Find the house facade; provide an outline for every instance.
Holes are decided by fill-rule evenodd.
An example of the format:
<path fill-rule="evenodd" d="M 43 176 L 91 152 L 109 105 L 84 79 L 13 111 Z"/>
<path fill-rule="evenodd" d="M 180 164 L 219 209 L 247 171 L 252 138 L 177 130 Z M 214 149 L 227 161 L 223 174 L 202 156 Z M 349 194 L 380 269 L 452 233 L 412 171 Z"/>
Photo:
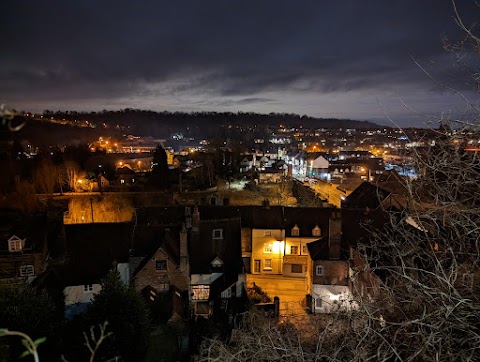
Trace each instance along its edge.
<path fill-rule="evenodd" d="M 48 235 L 47 226 L 46 215 L 41 214 L 35 215 L 25 215 L 13 210 L 6 210 L 1 212 L 0 223 L 0 287 L 19 286 L 23 284 L 32 282 L 36 277 L 44 271 L 47 266 L 47 255 L 48 257 L 47 242 Z"/>

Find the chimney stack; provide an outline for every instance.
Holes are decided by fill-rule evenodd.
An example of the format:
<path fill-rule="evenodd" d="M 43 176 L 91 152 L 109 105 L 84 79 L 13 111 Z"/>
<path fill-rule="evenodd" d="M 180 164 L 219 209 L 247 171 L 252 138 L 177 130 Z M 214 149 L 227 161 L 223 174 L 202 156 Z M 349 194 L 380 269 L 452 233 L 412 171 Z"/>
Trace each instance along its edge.
<path fill-rule="evenodd" d="M 192 232 L 199 232 L 200 215 L 199 213 L 198 206 L 195 206 L 194 209 L 192 217 Z"/>
<path fill-rule="evenodd" d="M 341 253 L 341 218 L 339 214 L 335 212 L 331 216 L 329 220 L 329 236 L 328 240 L 329 244 L 329 259 L 340 259 Z"/>
<path fill-rule="evenodd" d="M 185 224 L 182 225 L 182 229 L 180 232 L 180 267 L 181 271 L 186 272 L 188 269 L 189 260 L 188 259 L 188 245 L 187 232 Z"/>

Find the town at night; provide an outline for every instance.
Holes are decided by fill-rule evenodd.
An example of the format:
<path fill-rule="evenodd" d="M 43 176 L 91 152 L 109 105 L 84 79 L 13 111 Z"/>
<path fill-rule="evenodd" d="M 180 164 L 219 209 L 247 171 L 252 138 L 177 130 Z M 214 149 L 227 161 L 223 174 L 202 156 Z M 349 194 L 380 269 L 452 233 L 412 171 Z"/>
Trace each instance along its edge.
<path fill-rule="evenodd" d="M 0 32 L 0 361 L 200 361 L 476 361 L 480 353 L 480 85 L 480 5 L 473 0 L 336 2 L 252 1 L 111 2 L 37 2 L 26 0 L 6 4 Z"/>

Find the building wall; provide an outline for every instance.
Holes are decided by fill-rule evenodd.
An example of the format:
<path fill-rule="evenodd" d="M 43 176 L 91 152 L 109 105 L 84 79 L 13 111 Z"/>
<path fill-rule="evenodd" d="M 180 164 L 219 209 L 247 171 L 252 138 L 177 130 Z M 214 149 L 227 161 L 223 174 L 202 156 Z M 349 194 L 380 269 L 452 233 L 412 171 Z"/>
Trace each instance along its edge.
<path fill-rule="evenodd" d="M 94 297 L 94 295 L 100 292 L 102 288 L 100 284 L 92 284 L 93 290 L 88 292 L 84 291 L 84 285 L 72 286 L 68 286 L 64 288 L 65 301 L 65 305 L 67 306 L 79 303 L 91 303 Z"/>
<path fill-rule="evenodd" d="M 341 260 L 317 260 L 313 262 L 312 273 L 313 271 L 313 277 L 312 284 L 331 285 L 341 285 L 345 286 L 348 285 L 348 262 Z M 321 266 L 323 270 L 323 275 L 317 275 L 317 266 Z"/>
<path fill-rule="evenodd" d="M 320 237 L 298 237 L 292 236 L 290 237 L 286 237 L 285 244 L 285 257 L 283 261 L 283 275 L 291 277 L 307 278 L 310 279 L 311 267 L 311 261 L 308 250 L 307 245 L 310 242 L 317 240 Z M 292 268 L 292 264 L 303 264 L 303 269 L 302 273 L 295 272 Z M 292 247 L 296 248 L 297 252 L 296 254 L 292 254 Z"/>
<path fill-rule="evenodd" d="M 252 250 L 251 265 L 252 273 L 259 274 L 282 274 L 282 261 L 284 253 L 284 230 L 278 229 L 252 229 Z M 260 261 L 260 270 L 256 270 L 256 261 Z"/>
<path fill-rule="evenodd" d="M 307 245 L 310 242 L 318 239 L 318 237 L 285 237 L 285 231 L 278 229 L 252 229 L 252 243 L 251 272 L 255 274 L 273 274 L 310 279 L 311 265 Z M 302 264 L 302 273 L 292 271 L 292 264 Z M 260 270 L 256 271 L 255 261 L 260 261 Z M 271 252 L 267 252 L 266 244 L 271 245 Z M 292 247 L 296 248 L 296 254 L 292 254 Z M 268 267 L 269 263 L 268 260 L 271 260 L 271 267 Z M 269 233 L 272 235 L 265 235 L 265 232 Z"/>
<path fill-rule="evenodd" d="M 182 271 L 176 263 L 168 257 L 168 255 L 161 247 L 139 272 L 135 275 L 134 280 L 135 289 L 139 291 L 143 290 L 146 286 L 150 286 L 159 292 L 165 289 L 165 283 L 168 283 L 170 288 L 173 284 L 181 291 L 189 290 L 189 278 L 188 273 Z M 166 261 L 166 270 L 157 270 L 156 263 L 158 261 Z"/>
<path fill-rule="evenodd" d="M 314 284 L 312 288 L 312 309 L 314 313 L 331 313 L 339 311 L 358 310 L 358 306 L 348 286 L 340 286 L 322 285 Z"/>

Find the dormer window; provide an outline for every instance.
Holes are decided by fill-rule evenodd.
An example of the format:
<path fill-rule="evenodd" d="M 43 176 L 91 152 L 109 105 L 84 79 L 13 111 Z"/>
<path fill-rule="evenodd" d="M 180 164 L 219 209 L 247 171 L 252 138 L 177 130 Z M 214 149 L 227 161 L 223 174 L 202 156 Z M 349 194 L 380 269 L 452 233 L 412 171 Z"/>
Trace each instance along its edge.
<path fill-rule="evenodd" d="M 319 226 L 317 224 L 314 229 L 312 231 L 312 236 L 321 236 L 321 230 Z"/>
<path fill-rule="evenodd" d="M 15 235 L 13 235 L 8 241 L 8 246 L 9 252 L 19 252 L 23 250 L 25 243 L 25 239 L 21 239 L 19 238 Z"/>
<path fill-rule="evenodd" d="M 299 229 L 298 225 L 296 225 L 292 228 L 291 232 L 291 236 L 299 236 Z"/>
<path fill-rule="evenodd" d="M 214 268 L 221 268 L 223 265 L 223 261 L 218 257 L 217 257 L 211 262 L 211 266 Z"/>
<path fill-rule="evenodd" d="M 212 233 L 212 239 L 218 240 L 219 239 L 223 239 L 223 229 L 214 229 Z"/>

